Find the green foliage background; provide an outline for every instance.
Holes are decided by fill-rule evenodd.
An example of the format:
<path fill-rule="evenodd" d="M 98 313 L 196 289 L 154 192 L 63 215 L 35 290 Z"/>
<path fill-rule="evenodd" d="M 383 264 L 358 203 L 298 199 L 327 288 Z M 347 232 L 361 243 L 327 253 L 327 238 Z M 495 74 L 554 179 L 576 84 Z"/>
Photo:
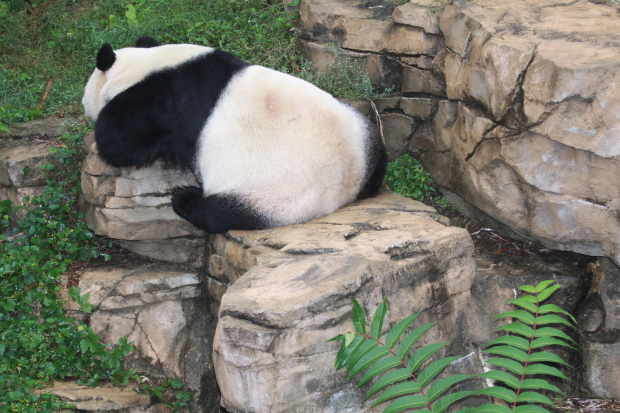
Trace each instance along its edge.
<path fill-rule="evenodd" d="M 103 43 L 109 43 L 115 48 L 133 46 L 137 38 L 144 35 L 156 37 L 162 43 L 191 43 L 222 48 L 247 61 L 285 71 L 292 71 L 297 58 L 292 18 L 283 11 L 282 2 L 275 0 L 111 0 L 43 0 L 37 1 L 7 0 L 0 3 L 0 121 L 8 125 L 40 117 L 36 108 L 49 80 L 55 80 L 42 114 L 81 113 L 80 101 L 85 83 L 94 67 L 96 53 Z"/>

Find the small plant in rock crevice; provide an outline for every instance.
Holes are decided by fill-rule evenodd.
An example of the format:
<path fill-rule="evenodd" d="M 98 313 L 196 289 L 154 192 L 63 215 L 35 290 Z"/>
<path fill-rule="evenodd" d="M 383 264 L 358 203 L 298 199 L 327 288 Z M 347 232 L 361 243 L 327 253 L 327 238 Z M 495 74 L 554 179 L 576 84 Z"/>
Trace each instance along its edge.
<path fill-rule="evenodd" d="M 311 68 L 311 64 L 307 60 L 303 60 L 297 73 L 293 72 L 292 74 L 314 84 L 314 85 L 338 98 L 351 99 L 351 100 L 374 99 L 384 96 L 392 92 L 390 88 L 381 93 L 375 91 L 371 83 L 370 78 L 365 69 L 364 63 L 344 54 L 340 48 L 334 45 L 332 49 L 334 56 L 334 62 L 327 70 L 315 70 Z"/>
<path fill-rule="evenodd" d="M 383 338 L 382 331 L 388 309 L 385 299 L 377 308 L 369 328 L 367 328 L 365 314 L 359 303 L 353 298 L 353 323 L 356 331 L 339 335 L 332 340 L 341 342 L 340 349 L 336 357 L 336 369 L 346 368 L 349 380 L 364 372 L 357 387 L 373 381 L 365 400 L 375 396 L 372 406 L 394 399 L 382 412 L 393 413 L 416 410 L 421 412 L 442 413 L 459 400 L 474 395 L 485 395 L 500 399 L 508 404 L 490 404 L 458 410 L 454 413 L 509 413 L 550 413 L 542 405 L 553 405 L 552 401 L 542 392 L 549 391 L 564 395 L 560 389 L 540 376 L 550 376 L 569 380 L 555 365 L 568 365 L 560 356 L 542 349 L 551 346 L 572 347 L 573 340 L 561 330 L 550 325 L 564 324 L 573 327 L 575 322 L 572 316 L 554 304 L 541 304 L 561 286 L 548 279 L 535 286 L 524 285 L 519 289 L 530 294 L 508 301 L 521 309 L 502 313 L 495 318 L 509 317 L 517 320 L 497 329 L 508 333 L 486 344 L 486 352 L 495 356 L 487 361 L 489 365 L 501 368 L 476 375 L 459 374 L 435 379 L 446 367 L 461 356 L 446 357 L 428 361 L 449 343 L 433 343 L 412 351 L 416 343 L 435 323 L 427 324 L 405 334 L 420 313 L 415 314 L 395 324 Z M 494 381 L 496 385 L 475 391 L 450 391 L 456 384 L 475 377 Z"/>
<path fill-rule="evenodd" d="M 392 190 L 402 196 L 412 198 L 421 201 L 432 198 L 436 194 L 436 190 L 433 186 L 433 182 L 430 176 L 430 173 L 426 171 L 418 160 L 407 154 L 403 154 L 393 162 L 388 163 L 384 180 L 384 184 Z"/>

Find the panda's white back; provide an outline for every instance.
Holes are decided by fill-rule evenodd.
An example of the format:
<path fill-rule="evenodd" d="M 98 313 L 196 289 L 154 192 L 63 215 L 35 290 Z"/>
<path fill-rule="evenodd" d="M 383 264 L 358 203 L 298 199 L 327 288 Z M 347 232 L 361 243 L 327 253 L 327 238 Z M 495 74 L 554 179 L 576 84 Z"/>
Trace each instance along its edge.
<path fill-rule="evenodd" d="M 202 132 L 197 157 L 197 171 L 202 180 L 204 194 L 235 193 L 242 196 L 260 211 L 268 211 L 268 218 L 275 226 L 309 220 L 324 215 L 353 200 L 360 189 L 366 169 L 365 156 L 365 144 L 368 132 L 364 120 L 358 112 L 339 102 L 327 93 L 301 79 L 259 66 L 250 66 L 233 77 L 221 96 Z"/>

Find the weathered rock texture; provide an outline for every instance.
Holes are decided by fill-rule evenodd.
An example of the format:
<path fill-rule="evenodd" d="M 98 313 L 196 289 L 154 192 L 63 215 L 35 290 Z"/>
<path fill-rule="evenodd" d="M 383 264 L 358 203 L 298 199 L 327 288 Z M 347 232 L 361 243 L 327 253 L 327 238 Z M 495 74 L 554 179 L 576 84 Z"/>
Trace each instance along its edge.
<path fill-rule="evenodd" d="M 165 166 L 160 160 L 150 166 L 139 169 L 131 168 L 115 168 L 108 165 L 98 156 L 93 133 L 85 137 L 85 149 L 88 153 L 82 169 L 82 186 L 83 194 L 81 202 L 86 222 L 91 225 L 96 234 L 122 240 L 122 246 L 139 254 L 165 261 L 190 264 L 199 267 L 203 262 L 204 233 L 174 213 L 171 203 L 171 192 L 176 186 L 198 185 L 195 177 L 190 171 L 182 172 L 172 166 Z"/>
<path fill-rule="evenodd" d="M 65 119 L 52 117 L 44 119 L 37 120 L 11 126 L 10 132 L 0 131 L 0 200 L 8 199 L 17 205 L 21 204 L 24 197 L 33 197 L 41 194 L 45 185 L 45 177 L 37 167 L 49 163 L 55 163 L 55 156 L 49 151 L 54 143 L 51 139 L 59 136 L 68 130 L 75 121 L 71 118 Z M 31 171 L 24 173 L 25 169 Z M 54 178 L 52 173 L 49 177 Z"/>
<path fill-rule="evenodd" d="M 607 256 L 620 264 L 618 160 L 620 136 L 620 25 L 613 7 L 578 1 L 564 5 L 554 1 L 533 3 L 520 1 L 504 4 L 477 0 L 470 2 L 457 2 L 444 10 L 440 23 L 446 44 L 444 71 L 448 98 L 459 102 L 450 124 L 448 151 L 431 149 L 422 156 L 437 182 L 524 237 L 537 240 L 549 248 L 567 250 L 595 256 Z M 435 164 L 443 165 L 448 168 L 436 172 Z"/>
<path fill-rule="evenodd" d="M 404 152 L 417 153 L 439 185 L 508 227 L 513 234 L 538 241 L 551 248 L 610 258 L 620 265 L 618 160 L 620 143 L 620 26 L 615 7 L 580 0 L 568 3 L 554 1 L 497 3 L 489 0 L 457 1 L 443 8 L 439 2 L 416 0 L 395 8 L 391 21 L 377 20 L 375 9 L 361 7 L 355 1 L 305 0 L 301 3 L 301 34 L 309 58 L 318 69 L 333 61 L 333 51 L 320 43 L 337 42 L 352 56 L 366 61 L 366 68 L 375 87 L 393 87 L 409 99 L 422 99 L 412 111 L 404 102 L 379 109 L 391 159 Z"/>
<path fill-rule="evenodd" d="M 421 311 L 420 322 L 439 322 L 423 342 L 452 341 L 456 332 L 467 331 L 469 293 L 474 277 L 473 245 L 466 231 L 445 225 L 446 221 L 431 208 L 387 191 L 376 198 L 354 203 L 332 214 L 307 223 L 261 231 L 235 231 L 209 238 L 208 288 L 213 298 L 219 301 L 219 320 L 214 343 L 214 361 L 224 407 L 233 411 L 272 412 L 339 412 L 351 409 L 369 410 L 362 405 L 363 396 L 344 383 L 344 376 L 332 368 L 338 344 L 325 342 L 338 334 L 352 329 L 350 296 L 356 297 L 370 315 L 385 296 L 389 305 L 388 321 L 391 325 L 414 312 Z M 468 346 L 452 346 L 448 352 L 459 354 Z"/>
<path fill-rule="evenodd" d="M 374 86 L 381 88 L 393 87 L 396 96 L 375 100 L 391 159 L 407 151 L 418 156 L 448 199 L 466 213 L 513 237 L 535 240 L 549 248 L 608 258 L 601 261 L 607 275 L 616 273 L 620 264 L 620 155 L 620 23 L 617 4 L 580 0 L 565 2 L 553 0 L 501 2 L 489 0 L 456 0 L 452 2 L 413 0 L 394 9 L 390 17 L 376 11 L 385 9 L 383 2 L 360 4 L 354 1 L 301 0 L 301 39 L 314 68 L 328 67 L 335 54 L 325 43 L 339 43 L 344 54 L 363 62 Z M 589 349 L 585 362 L 589 386 L 596 395 L 619 397 L 620 392 L 612 383 L 620 382 L 620 364 L 602 361 L 616 350 L 620 327 L 612 324 L 620 305 L 607 291 L 617 291 L 610 275 L 592 288 L 579 312 L 581 326 L 585 328 L 584 343 Z M 376 115 L 368 103 L 356 105 L 373 120 Z"/>
<path fill-rule="evenodd" d="M 116 413 L 155 413 L 164 412 L 164 406 L 151 406 L 152 402 L 151 397 L 146 394 L 142 394 L 136 393 L 134 389 L 129 387 L 122 388 L 105 385 L 95 388 L 77 385 L 77 382 L 58 382 L 44 390 L 50 392 L 56 395 L 62 400 L 75 405 L 76 409 L 95 413 L 113 411 Z"/>
<path fill-rule="evenodd" d="M 80 278 L 79 286 L 83 294 L 90 293 L 90 301 L 96 308 L 89 320 L 90 327 L 107 343 L 114 343 L 126 336 L 138 349 L 131 353 L 126 361 L 127 366 L 144 372 L 147 377 L 154 382 L 168 378 L 182 378 L 186 389 L 194 393 L 191 402 L 184 411 L 202 413 L 217 411 L 219 404 L 219 395 L 212 364 L 212 344 L 216 320 L 210 313 L 202 290 L 203 278 L 194 267 L 169 264 L 144 262 L 134 258 L 123 265 L 97 267 L 87 270 Z M 118 410 L 124 407 L 107 408 L 99 407 L 91 410 Z M 81 407 L 88 411 L 92 408 Z"/>

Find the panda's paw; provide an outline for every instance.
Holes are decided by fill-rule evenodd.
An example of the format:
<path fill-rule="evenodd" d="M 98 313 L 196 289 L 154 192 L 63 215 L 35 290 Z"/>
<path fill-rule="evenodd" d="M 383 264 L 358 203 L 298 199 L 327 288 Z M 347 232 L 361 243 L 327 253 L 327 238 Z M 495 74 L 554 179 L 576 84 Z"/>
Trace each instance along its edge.
<path fill-rule="evenodd" d="M 203 196 L 203 192 L 201 188 L 193 186 L 188 186 L 186 187 L 179 187 L 175 188 L 172 194 L 172 205 L 175 212 L 184 219 L 191 221 L 192 213 L 198 205 L 200 200 Z"/>

